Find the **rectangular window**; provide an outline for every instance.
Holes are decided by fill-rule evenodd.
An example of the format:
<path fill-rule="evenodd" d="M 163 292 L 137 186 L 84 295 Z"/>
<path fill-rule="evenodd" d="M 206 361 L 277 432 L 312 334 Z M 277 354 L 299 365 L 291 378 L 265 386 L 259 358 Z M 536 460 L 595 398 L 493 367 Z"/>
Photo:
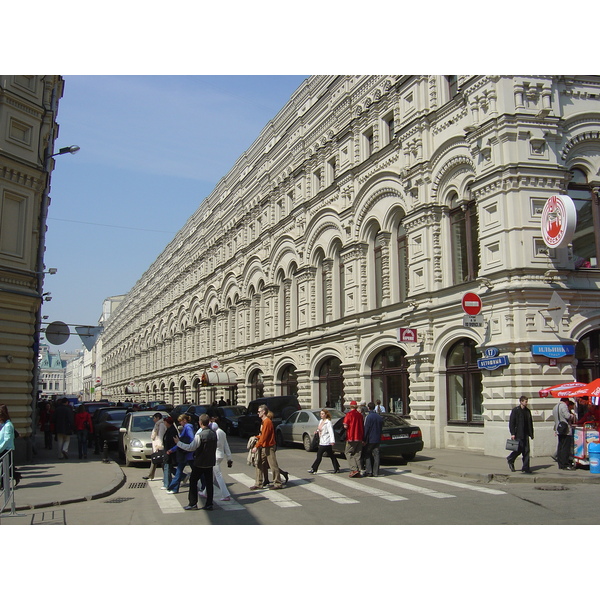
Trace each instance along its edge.
<path fill-rule="evenodd" d="M 316 193 L 321 190 L 322 185 L 322 181 L 321 170 L 319 169 L 315 171 L 314 170 L 313 177 L 314 189 L 314 193 Z"/>
<path fill-rule="evenodd" d="M 459 207 L 450 212 L 450 223 L 451 233 L 453 280 L 454 284 L 474 280 L 477 276 L 479 269 L 479 258 L 478 227 L 475 203 L 470 203 L 464 207 Z"/>
<path fill-rule="evenodd" d="M 382 306 L 383 290 L 382 246 L 376 246 L 374 249 L 375 275 L 375 296 L 376 308 L 380 308 Z"/>
<path fill-rule="evenodd" d="M 0 253 L 20 258 L 24 258 L 25 236 L 26 198 L 7 192 L 2 199 L 0 207 Z"/>
<path fill-rule="evenodd" d="M 332 184 L 337 176 L 337 158 L 335 157 L 328 161 L 328 184 Z"/>
<path fill-rule="evenodd" d="M 384 118 L 383 137 L 383 144 L 386 145 L 392 142 L 394 138 L 395 132 L 395 125 L 393 113 Z"/>
<path fill-rule="evenodd" d="M 374 149 L 374 137 L 373 130 L 371 129 L 364 133 L 363 137 L 364 145 L 364 153 L 365 159 L 370 157 L 373 153 Z"/>
<path fill-rule="evenodd" d="M 405 301 L 408 295 L 408 284 L 409 280 L 408 267 L 408 248 L 406 234 L 401 231 L 398 236 L 398 264 L 399 274 L 398 272 L 399 280 L 399 298 L 401 302 Z"/>

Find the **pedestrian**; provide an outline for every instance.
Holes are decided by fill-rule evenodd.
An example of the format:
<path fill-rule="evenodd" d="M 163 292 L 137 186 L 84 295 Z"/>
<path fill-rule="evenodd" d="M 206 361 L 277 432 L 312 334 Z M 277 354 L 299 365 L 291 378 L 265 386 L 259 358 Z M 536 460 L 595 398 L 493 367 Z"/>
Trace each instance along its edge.
<path fill-rule="evenodd" d="M 568 406 L 570 401 L 568 398 L 562 398 L 554 407 L 552 413 L 554 421 L 554 426 L 555 434 L 558 439 L 556 455 L 559 469 L 564 470 L 574 470 L 575 468 L 571 462 L 572 445 L 571 424 L 573 417 L 569 410 Z"/>
<path fill-rule="evenodd" d="M 78 452 L 79 459 L 87 459 L 88 441 L 89 434 L 93 432 L 93 427 L 91 415 L 88 411 L 86 406 L 82 404 L 78 408 L 74 418 L 75 430 L 77 436 Z"/>
<path fill-rule="evenodd" d="M 161 489 L 167 490 L 175 474 L 177 465 L 176 460 L 176 453 L 169 454 L 165 451 L 165 459 L 163 463 L 163 485 Z M 165 430 L 163 438 L 163 447 L 166 449 L 176 446 L 174 439 L 179 433 L 172 417 L 168 416 L 163 419 L 165 426 Z"/>
<path fill-rule="evenodd" d="M 363 438 L 364 444 L 362 452 L 362 461 L 364 461 L 365 469 L 364 475 L 372 476 L 376 477 L 379 476 L 380 454 L 379 450 L 383 425 L 383 417 L 375 411 L 375 404 L 371 401 L 368 405 L 369 411 L 364 422 L 364 436 Z"/>
<path fill-rule="evenodd" d="M 68 399 L 63 396 L 59 401 L 54 413 L 54 423 L 55 433 L 58 444 L 58 458 L 69 459 L 68 452 L 71 435 L 74 433 L 74 415 Z"/>
<path fill-rule="evenodd" d="M 52 450 L 52 439 L 54 432 L 53 416 L 54 412 L 54 408 L 52 402 L 46 402 L 40 414 L 40 429 L 44 434 L 45 449 Z"/>
<path fill-rule="evenodd" d="M 361 400 L 358 407 L 359 412 L 362 414 L 363 418 L 363 420 L 366 416 L 366 415 L 368 412 L 367 404 L 365 400 Z"/>
<path fill-rule="evenodd" d="M 215 416 L 211 418 L 211 427 L 217 436 L 216 462 L 213 471 L 214 480 L 217 484 L 221 493 L 221 500 L 226 501 L 232 500 L 224 480 L 221 469 L 221 465 L 224 460 L 227 459 L 227 467 L 232 468 L 232 454 L 228 444 L 227 435 L 225 431 L 219 425 L 219 416 Z"/>
<path fill-rule="evenodd" d="M 181 435 L 174 439 L 175 445 L 167 451 L 170 454 L 176 453 L 177 468 L 173 478 L 167 489 L 167 493 L 171 494 L 175 494 L 179 492 L 179 488 L 183 478 L 183 473 L 187 464 L 192 468 L 193 460 L 193 452 L 182 450 L 182 446 L 177 445 L 177 438 L 184 444 L 188 444 L 192 442 L 194 438 L 194 430 L 191 421 L 191 416 L 186 413 L 179 416 L 178 421 L 182 427 Z"/>
<path fill-rule="evenodd" d="M 357 410 L 358 404 L 354 400 L 350 402 L 350 410 L 346 415 L 343 422 L 344 429 L 346 430 L 346 440 L 345 453 L 349 464 L 350 470 L 349 477 L 360 477 L 360 458 L 363 445 L 364 427 L 362 414 Z"/>
<path fill-rule="evenodd" d="M 198 485 L 201 480 L 206 488 L 206 501 L 201 510 L 212 510 L 214 490 L 213 481 L 213 468 L 216 463 L 217 435 L 210 427 L 210 417 L 206 414 L 201 414 L 199 420 L 199 429 L 191 443 L 182 443 L 176 436 L 175 440 L 179 448 L 188 451 L 193 451 L 193 460 L 188 497 L 188 504 L 183 510 L 198 510 Z"/>
<path fill-rule="evenodd" d="M 0 455 L 7 451 L 15 450 L 14 439 L 18 436 L 9 415 L 7 406 L 4 404 L 0 404 Z M 14 481 L 15 488 L 19 483 L 21 479 L 21 475 L 14 467 L 14 460 L 12 461 L 13 469 L 12 477 Z M 0 477 L 0 483 L 3 483 L 3 477 Z"/>
<path fill-rule="evenodd" d="M 334 473 L 339 473 L 340 466 L 334 453 L 333 448 L 335 441 L 334 431 L 331 421 L 331 415 L 328 409 L 322 409 L 320 412 L 321 419 L 315 432 L 319 437 L 319 443 L 316 458 L 308 472 L 311 473 L 316 473 L 322 459 L 323 454 L 327 454 L 330 458 L 334 469 Z"/>
<path fill-rule="evenodd" d="M 258 415 L 262 421 L 260 432 L 256 443 L 251 451 L 256 454 L 256 474 L 255 485 L 250 487 L 251 491 L 266 487 L 266 482 L 268 479 L 268 473 L 269 467 L 272 471 L 273 477 L 273 489 L 282 489 L 281 479 L 280 477 L 282 473 L 287 483 L 288 479 L 288 473 L 280 470 L 276 456 L 276 444 L 274 427 L 272 421 L 273 414 L 269 412 L 267 405 L 263 404 L 258 407 Z"/>
<path fill-rule="evenodd" d="M 153 453 L 164 450 L 163 440 L 166 427 L 161 413 L 158 412 L 153 415 L 154 426 L 151 435 L 152 449 Z M 157 465 L 158 464 L 151 460 L 151 466 L 148 475 L 142 478 L 152 481 L 155 479 L 155 474 Z M 161 467 L 163 466 L 161 462 Z"/>
<path fill-rule="evenodd" d="M 381 400 L 377 400 L 376 402 L 375 411 L 376 413 L 380 414 L 385 412 L 385 408 L 381 405 Z"/>
<path fill-rule="evenodd" d="M 507 458 L 509 468 L 513 473 L 515 469 L 514 463 L 517 457 L 522 453 L 522 473 L 532 473 L 530 466 L 530 451 L 529 438 L 534 439 L 534 434 L 533 421 L 530 409 L 528 407 L 528 398 L 522 395 L 519 399 L 519 405 L 512 409 L 509 418 L 509 430 L 511 435 L 511 439 L 517 440 L 519 445 L 517 450 L 512 451 Z"/>

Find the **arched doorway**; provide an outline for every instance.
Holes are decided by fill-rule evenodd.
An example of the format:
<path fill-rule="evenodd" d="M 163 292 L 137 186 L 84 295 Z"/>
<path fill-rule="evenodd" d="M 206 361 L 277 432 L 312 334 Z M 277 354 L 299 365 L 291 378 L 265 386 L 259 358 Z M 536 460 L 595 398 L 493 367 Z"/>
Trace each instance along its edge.
<path fill-rule="evenodd" d="M 576 346 L 575 356 L 577 360 L 576 371 L 576 381 L 585 383 L 589 383 L 595 379 L 600 377 L 600 330 L 595 330 L 582 337 Z"/>
<path fill-rule="evenodd" d="M 386 411 L 408 416 L 410 412 L 408 360 L 406 358 L 406 353 L 400 348 L 391 346 L 378 353 L 374 359 L 371 366 L 372 392 L 371 397 L 374 404 L 379 400 Z"/>
<path fill-rule="evenodd" d="M 335 408 L 339 410 L 343 410 L 344 398 L 343 371 L 340 359 L 333 357 L 324 361 L 319 370 L 319 406 Z"/>
<path fill-rule="evenodd" d="M 454 344 L 447 353 L 446 364 L 447 394 L 448 423 L 483 426 L 483 412 L 482 375 L 477 363 L 478 354 L 473 339 L 463 338 Z"/>
<path fill-rule="evenodd" d="M 296 370 L 295 366 L 290 364 L 285 366 L 281 373 L 281 395 L 298 395 L 298 388 Z"/>

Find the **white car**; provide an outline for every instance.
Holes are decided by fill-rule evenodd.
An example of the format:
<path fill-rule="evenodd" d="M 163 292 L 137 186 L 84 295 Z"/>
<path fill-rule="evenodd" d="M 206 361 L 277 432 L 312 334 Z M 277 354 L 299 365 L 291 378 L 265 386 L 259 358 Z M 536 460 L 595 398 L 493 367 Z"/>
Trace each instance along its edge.
<path fill-rule="evenodd" d="M 151 434 L 155 424 L 153 417 L 156 412 L 160 412 L 163 418 L 169 416 L 168 413 L 162 411 L 136 411 L 127 413 L 119 430 L 119 454 L 126 466 L 130 466 L 136 463 L 148 463 L 151 459 L 152 449 Z"/>

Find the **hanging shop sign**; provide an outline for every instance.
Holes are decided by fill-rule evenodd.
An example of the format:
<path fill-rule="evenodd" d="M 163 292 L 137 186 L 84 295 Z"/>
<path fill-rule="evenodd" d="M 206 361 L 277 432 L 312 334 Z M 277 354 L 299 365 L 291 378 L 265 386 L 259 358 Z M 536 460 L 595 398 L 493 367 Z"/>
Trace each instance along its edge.
<path fill-rule="evenodd" d="M 398 333 L 398 342 L 412 343 L 417 342 L 417 329 L 411 328 L 399 328 Z"/>
<path fill-rule="evenodd" d="M 508 366 L 510 364 L 507 356 L 497 356 L 495 357 L 478 359 L 477 364 L 479 369 L 494 370 L 499 368 Z"/>
<path fill-rule="evenodd" d="M 542 211 L 541 224 L 541 231 L 543 239 L 546 245 L 551 248 L 562 248 L 568 246 L 572 241 L 576 226 L 577 220 L 577 213 L 574 201 L 568 195 L 554 195 L 547 200 Z"/>
<path fill-rule="evenodd" d="M 575 345 L 555 344 L 545 344 L 543 345 L 532 345 L 531 348 L 532 355 L 541 355 L 550 358 L 560 358 L 569 355 L 575 355 Z"/>

